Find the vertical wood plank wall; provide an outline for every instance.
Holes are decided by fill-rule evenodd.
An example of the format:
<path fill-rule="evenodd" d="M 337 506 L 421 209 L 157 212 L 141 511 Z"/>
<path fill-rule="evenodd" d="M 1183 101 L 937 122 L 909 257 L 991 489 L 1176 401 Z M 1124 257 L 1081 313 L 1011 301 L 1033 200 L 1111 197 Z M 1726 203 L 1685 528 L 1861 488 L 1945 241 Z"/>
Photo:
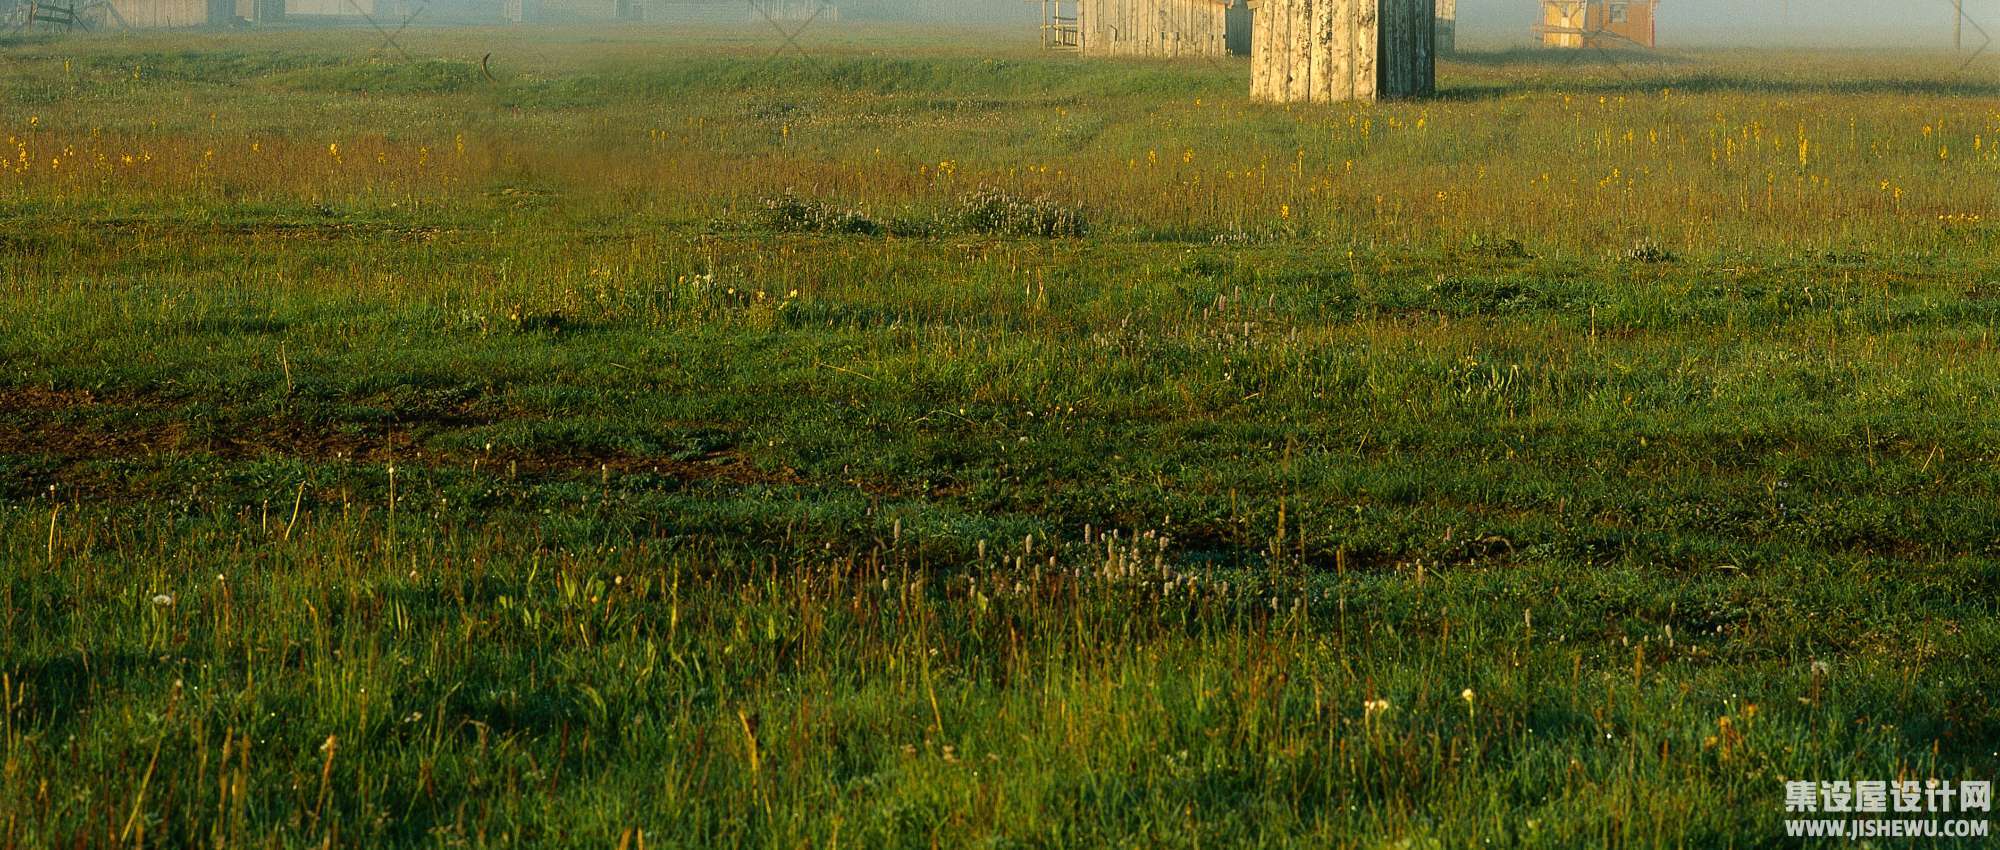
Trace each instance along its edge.
<path fill-rule="evenodd" d="M 1434 0 L 1381 0 L 1383 12 L 1380 23 L 1381 43 L 1380 55 L 1386 58 L 1380 66 L 1378 96 L 1384 98 L 1405 98 L 1431 95 L 1435 90 L 1435 30 L 1436 20 Z"/>
<path fill-rule="evenodd" d="M 1079 0 L 1077 12 L 1080 35 L 1080 52 L 1086 56 L 1220 57 L 1228 55 L 1226 39 L 1226 5 L 1218 0 Z"/>
<path fill-rule="evenodd" d="M 1456 0 L 1437 0 L 1436 23 L 1436 49 L 1439 56 L 1451 54 L 1456 51 L 1455 38 Z"/>
<path fill-rule="evenodd" d="M 1608 8 L 1604 13 L 1604 29 L 1612 38 L 1606 40 L 1616 47 L 1619 41 L 1627 42 L 1629 46 L 1635 45 L 1650 48 L 1656 46 L 1655 10 L 1657 6 L 1657 0 L 1633 0 L 1627 4 L 1627 18 L 1625 22 L 1615 23 L 1611 21 Z"/>
<path fill-rule="evenodd" d="M 1424 96 L 1435 91 L 1435 0 L 1260 0 L 1255 4 L 1252 37 L 1252 99 L 1277 102 L 1326 102 Z"/>
<path fill-rule="evenodd" d="M 1543 4 L 1542 27 L 1542 42 L 1544 46 L 1557 47 L 1582 47 L 1582 38 L 1579 32 L 1583 29 L 1586 4 L 1581 0 L 1546 0 Z"/>
<path fill-rule="evenodd" d="M 227 19 L 216 17 L 208 0 L 113 0 L 110 6 L 124 26 L 135 29 L 189 27 L 227 23 Z M 78 1 L 76 6 L 80 11 L 85 4 Z"/>

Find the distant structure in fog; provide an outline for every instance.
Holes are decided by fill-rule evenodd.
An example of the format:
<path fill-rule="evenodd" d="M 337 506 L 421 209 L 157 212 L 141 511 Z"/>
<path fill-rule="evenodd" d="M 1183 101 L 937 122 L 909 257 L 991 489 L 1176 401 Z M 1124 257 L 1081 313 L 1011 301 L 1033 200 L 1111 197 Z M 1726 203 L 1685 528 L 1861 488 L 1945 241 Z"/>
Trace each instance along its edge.
<path fill-rule="evenodd" d="M 1449 55 L 1455 52 L 1456 10 L 1457 0 L 1437 0 L 1435 31 L 1435 42 L 1438 55 Z"/>
<path fill-rule="evenodd" d="M 40 31 L 44 32 L 88 30 L 94 28 L 106 14 L 101 0 L 0 0 L 0 30 L 10 34 L 28 31 Z"/>
<path fill-rule="evenodd" d="M 1435 0 L 1250 0 L 1256 23 L 1252 37 L 1252 99 L 1274 102 L 1323 102 L 1427 97 L 1435 92 L 1437 6 Z"/>
<path fill-rule="evenodd" d="M 73 7 L 78 18 L 93 29 L 142 29 L 232 25 L 240 21 L 275 20 L 282 18 L 283 0 L 96 0 L 96 2 L 74 2 Z M 72 6 L 68 3 L 41 2 L 41 7 Z"/>
<path fill-rule="evenodd" d="M 1252 17 L 1245 0 L 1043 0 L 1042 44 L 1049 49 L 1074 49 L 1086 56 L 1170 57 L 1215 57 L 1250 54 Z"/>
<path fill-rule="evenodd" d="M 88 4 L 78 3 L 80 14 L 90 14 L 94 26 L 109 29 L 141 29 L 231 26 L 246 23 L 277 23 L 282 21 L 351 20 L 358 23 L 367 16 L 409 14 L 421 6 L 427 12 L 455 20 L 466 17 L 458 12 L 475 8 L 475 0 L 434 0 L 428 4 L 417 0 L 98 0 Z M 496 9 L 485 9 L 485 20 L 497 19 Z"/>
<path fill-rule="evenodd" d="M 761 21 L 766 16 L 778 21 L 839 20 L 842 8 L 831 0 L 40 0 L 39 4 L 19 3 L 23 11 L 38 6 L 46 11 L 37 21 L 44 24 L 57 12 L 77 18 L 76 28 L 131 29 L 211 27 L 288 22 L 347 22 L 359 26 L 371 18 L 392 27 L 407 19 L 430 23 L 497 23 L 502 21 L 572 23 L 639 21 L 678 24 L 745 24 Z M 913 5 L 910 0 L 859 0 L 876 14 L 888 14 Z M 0 9 L 8 8 L 7 0 L 0 0 Z"/>
<path fill-rule="evenodd" d="M 681 24 L 735 24 L 758 21 L 767 15 L 774 20 L 838 20 L 840 8 L 830 0 L 506 0 L 506 19 L 516 22 L 564 22 L 577 23 L 623 21 Z"/>
<path fill-rule="evenodd" d="M 1656 43 L 1655 14 L 1659 0 L 1539 0 L 1542 8 L 1539 23 L 1533 28 L 1539 43 L 1547 47 L 1590 48 L 1625 46 L 1654 47 Z"/>

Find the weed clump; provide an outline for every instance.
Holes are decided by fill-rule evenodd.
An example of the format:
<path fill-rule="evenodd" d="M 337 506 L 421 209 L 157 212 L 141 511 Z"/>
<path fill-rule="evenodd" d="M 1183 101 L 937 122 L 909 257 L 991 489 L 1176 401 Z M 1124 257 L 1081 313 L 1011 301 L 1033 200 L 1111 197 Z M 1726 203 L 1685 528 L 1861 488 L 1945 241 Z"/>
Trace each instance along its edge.
<path fill-rule="evenodd" d="M 1468 240 L 1467 248 L 1473 253 L 1499 258 L 1514 259 L 1531 259 L 1533 255 L 1520 240 L 1513 238 L 1493 237 L 1482 234 L 1476 234 Z"/>
<path fill-rule="evenodd" d="M 1676 257 L 1672 252 L 1651 240 L 1642 240 L 1635 243 L 1622 254 L 1623 259 L 1632 262 L 1650 264 L 1666 263 L 1676 261 Z"/>
<path fill-rule="evenodd" d="M 761 222 L 774 231 L 792 233 L 827 233 L 876 235 L 882 232 L 882 226 L 858 209 L 844 207 L 822 200 L 802 197 L 789 190 L 779 196 L 762 199 Z"/>
<path fill-rule="evenodd" d="M 825 200 L 801 196 L 791 191 L 761 200 L 759 223 L 772 231 L 791 233 L 816 233 L 925 238 L 957 233 L 1039 238 L 1080 238 L 1088 229 L 1082 209 L 1045 197 L 1026 198 L 991 188 L 983 188 L 962 196 L 944 209 L 878 221 L 863 211 Z"/>
<path fill-rule="evenodd" d="M 1191 277 L 1215 279 L 1222 278 L 1234 271 L 1235 263 L 1231 258 L 1214 253 L 1189 251 L 1180 267 L 1182 273 Z"/>
<path fill-rule="evenodd" d="M 1052 238 L 1075 238 L 1085 236 L 1088 227 L 1081 209 L 1044 197 L 1024 198 L 988 187 L 984 187 L 963 197 L 949 215 L 951 222 L 960 230 L 984 234 Z"/>
<path fill-rule="evenodd" d="M 444 95 L 468 91 L 486 84 L 483 73 L 475 63 L 458 60 L 429 59 L 402 63 L 370 61 L 304 68 L 278 75 L 277 79 L 286 87 L 297 91 L 354 94 L 398 95 Z M 218 70 L 190 67 L 184 72 L 192 74 L 218 75 Z"/>

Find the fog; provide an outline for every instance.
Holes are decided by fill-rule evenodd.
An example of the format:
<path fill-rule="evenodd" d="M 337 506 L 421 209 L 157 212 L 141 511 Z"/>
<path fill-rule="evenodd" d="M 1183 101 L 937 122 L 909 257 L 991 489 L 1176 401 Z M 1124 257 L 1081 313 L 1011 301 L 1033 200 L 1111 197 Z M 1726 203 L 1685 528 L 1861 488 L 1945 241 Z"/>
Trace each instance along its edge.
<path fill-rule="evenodd" d="M 1950 0 L 1662 0 L 1658 13 L 1658 34 L 1661 47 L 1716 45 L 1831 45 L 1846 46 L 1951 47 L 1955 10 Z M 1540 4 L 1535 0 L 1460 0 L 1461 39 L 1480 39 L 1484 36 L 1506 37 L 1513 33 L 1523 40 Z M 1991 20 L 1989 30 L 2000 34 L 2000 0 L 1965 0 L 1967 18 L 1982 25 Z M 1969 24 L 1963 33 L 1968 47 L 1979 45 L 1984 38 Z"/>
<path fill-rule="evenodd" d="M 1951 47 L 1954 10 L 1951 0 L 1661 0 L 1658 29 L 1660 46 L 1836 46 Z M 1526 43 L 1540 5 L 1539 0 L 1459 0 L 1460 43 L 1472 47 Z M 1040 15 L 1040 4 L 1031 0 L 833 0 L 845 7 L 867 6 L 926 19 L 970 22 L 1033 21 Z M 1968 50 L 1984 42 L 1980 27 L 2000 38 L 2000 0 L 1964 0 L 1968 21 L 1963 33 Z"/>

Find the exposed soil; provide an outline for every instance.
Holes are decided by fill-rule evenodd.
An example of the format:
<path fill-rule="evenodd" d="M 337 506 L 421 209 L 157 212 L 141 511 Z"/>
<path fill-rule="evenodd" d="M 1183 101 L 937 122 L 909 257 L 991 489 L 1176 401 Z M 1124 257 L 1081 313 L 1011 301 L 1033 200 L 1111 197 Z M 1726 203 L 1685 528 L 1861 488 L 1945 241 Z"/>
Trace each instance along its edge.
<path fill-rule="evenodd" d="M 394 463 L 437 468 L 480 468 L 552 478 L 597 474 L 647 474 L 688 481 L 714 481 L 742 485 L 784 485 L 800 483 L 793 470 L 762 470 L 736 449 L 713 450 L 696 458 L 662 457 L 591 451 L 440 451 L 425 447 L 431 437 L 448 429 L 486 421 L 473 416 L 438 416 L 418 422 L 353 429 L 285 419 L 264 419 L 234 428 L 222 435 L 195 435 L 184 422 L 136 422 L 128 426 L 106 427 L 75 415 L 99 406 L 138 411 L 159 405 L 140 398 L 103 399 L 88 391 L 16 387 L 0 390 L 0 455 L 42 458 L 52 462 L 45 483 L 73 486 L 81 467 L 88 463 L 170 456 L 208 456 L 231 460 L 283 457 L 317 461 L 348 460 L 369 463 Z"/>

